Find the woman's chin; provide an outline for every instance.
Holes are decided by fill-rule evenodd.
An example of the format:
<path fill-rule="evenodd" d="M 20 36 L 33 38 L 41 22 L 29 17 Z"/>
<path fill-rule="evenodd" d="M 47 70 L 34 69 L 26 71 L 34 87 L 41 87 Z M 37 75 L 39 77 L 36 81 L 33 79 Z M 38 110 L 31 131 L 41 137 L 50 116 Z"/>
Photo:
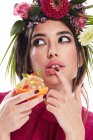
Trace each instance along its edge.
<path fill-rule="evenodd" d="M 48 87 L 53 87 L 60 84 L 60 82 L 56 75 L 52 75 L 52 76 L 47 77 L 44 79 L 45 83 Z"/>

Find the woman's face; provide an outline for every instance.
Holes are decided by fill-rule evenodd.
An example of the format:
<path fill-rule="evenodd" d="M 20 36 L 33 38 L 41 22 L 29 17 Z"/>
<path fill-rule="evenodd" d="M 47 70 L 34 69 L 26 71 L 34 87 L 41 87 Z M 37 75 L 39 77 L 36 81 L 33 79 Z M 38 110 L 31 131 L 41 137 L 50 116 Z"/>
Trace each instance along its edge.
<path fill-rule="evenodd" d="M 63 23 L 59 21 L 48 20 L 44 23 L 40 23 L 35 27 L 32 35 L 31 42 L 30 56 L 32 67 L 35 72 L 39 69 L 41 77 L 45 80 L 46 85 L 47 85 L 50 87 L 52 87 L 58 84 L 59 82 L 55 73 L 56 66 L 57 67 L 61 70 L 64 75 L 69 81 L 71 84 L 74 77 L 75 79 L 77 72 L 77 52 L 75 43 L 73 35 L 69 28 Z"/>

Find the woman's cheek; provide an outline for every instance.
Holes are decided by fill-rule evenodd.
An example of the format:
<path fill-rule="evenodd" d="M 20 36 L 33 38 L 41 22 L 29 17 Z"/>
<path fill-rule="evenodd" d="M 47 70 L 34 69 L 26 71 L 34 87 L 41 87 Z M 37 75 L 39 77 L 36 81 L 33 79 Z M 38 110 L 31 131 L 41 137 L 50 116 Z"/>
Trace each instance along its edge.
<path fill-rule="evenodd" d="M 72 60 L 72 63 L 70 63 L 67 66 L 64 72 L 65 72 L 65 74 L 68 79 L 68 80 L 70 80 L 74 78 L 77 76 L 77 72 L 78 72 L 78 66 L 77 66 L 77 62 L 75 62 L 74 60 L 76 59 Z M 74 61 L 74 62 L 73 61 Z"/>
<path fill-rule="evenodd" d="M 77 53 L 75 49 L 71 49 L 73 50 L 68 52 L 70 53 L 65 54 L 67 53 L 65 53 L 63 60 L 62 58 L 63 61 L 66 66 L 64 70 L 63 71 L 64 75 L 66 76 L 68 80 L 71 80 L 76 77 L 78 70 L 77 57 Z"/>
<path fill-rule="evenodd" d="M 43 56 L 41 56 L 39 52 L 36 52 L 34 49 L 30 54 L 31 64 L 32 65 L 34 72 L 37 72 L 41 74 L 42 71 L 43 71 L 44 68 L 44 63 L 45 62 Z M 44 62 L 43 61 L 44 61 Z"/>

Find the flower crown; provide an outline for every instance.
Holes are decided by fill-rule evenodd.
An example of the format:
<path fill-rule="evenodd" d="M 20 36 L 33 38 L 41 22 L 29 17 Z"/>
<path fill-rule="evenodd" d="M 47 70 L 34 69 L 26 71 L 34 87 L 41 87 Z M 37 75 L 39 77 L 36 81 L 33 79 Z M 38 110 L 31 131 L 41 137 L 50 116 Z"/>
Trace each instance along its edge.
<path fill-rule="evenodd" d="M 84 6 L 83 3 L 87 1 L 85 0 L 69 0 L 71 1 L 65 0 L 33 0 L 33 4 L 29 4 L 25 2 L 19 4 L 15 4 L 14 9 L 14 15 L 18 16 L 22 19 L 21 20 L 17 20 L 12 27 L 10 35 L 14 37 L 13 38 L 8 48 L 7 49 L 5 54 L 1 62 L 1 64 L 6 55 L 10 47 L 16 40 L 17 36 L 27 28 L 33 28 L 33 26 L 39 24 L 37 23 L 41 23 L 46 22 L 47 19 L 61 20 L 62 19 L 69 20 L 69 21 L 74 29 L 75 29 L 79 41 L 83 47 L 82 47 L 84 50 L 84 46 L 88 46 L 88 47 L 90 54 L 90 66 L 92 65 L 93 68 L 93 47 L 91 44 L 91 43 L 93 40 L 93 16 L 89 15 L 88 15 L 85 13 L 86 9 L 92 8 L 93 6 L 93 5 L 88 6 Z M 15 68 L 14 70 L 15 65 L 14 61 L 15 57 L 15 51 L 14 47 L 13 47 L 7 67 L 8 73 L 11 66 L 12 80 L 14 77 L 14 76 Z M 86 67 L 88 70 L 87 66 L 88 64 L 86 63 Z M 83 32 L 83 29 L 87 29 L 85 30 Z M 12 62 L 11 60 L 12 58 Z M 86 62 L 86 60 L 84 61 Z"/>
<path fill-rule="evenodd" d="M 71 24 L 74 28 L 75 29 L 77 34 L 86 26 L 84 25 L 91 24 L 92 21 L 93 23 L 93 17 L 85 14 L 85 10 L 93 7 L 93 5 L 84 7 L 83 3 L 87 0 L 71 0 L 69 3 L 68 0 L 35 0 L 34 1 L 32 4 L 29 4 L 25 2 L 19 4 L 15 4 L 14 11 L 14 15 L 18 16 L 23 19 L 16 22 L 15 23 L 12 30 L 11 31 L 11 35 L 18 33 L 23 30 L 24 30 L 25 27 L 28 27 L 33 28 L 34 25 L 40 23 L 40 22 L 42 23 L 44 22 L 48 19 L 53 19 L 55 20 L 60 19 L 64 19 L 62 18 L 69 20 Z M 16 29 L 17 27 L 18 29 Z M 17 30 L 19 29 L 19 31 Z"/>

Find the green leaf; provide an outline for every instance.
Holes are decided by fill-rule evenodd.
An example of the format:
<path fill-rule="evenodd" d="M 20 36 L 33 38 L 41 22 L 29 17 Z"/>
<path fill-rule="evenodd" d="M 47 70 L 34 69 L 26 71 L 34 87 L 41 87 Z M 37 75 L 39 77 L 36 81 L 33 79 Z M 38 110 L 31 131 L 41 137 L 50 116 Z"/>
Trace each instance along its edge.
<path fill-rule="evenodd" d="M 10 48 L 17 36 L 17 33 L 12 39 L 6 51 L 5 52 L 5 53 L 0 63 L 0 65 L 1 65 L 5 58 Z"/>
<path fill-rule="evenodd" d="M 11 36 L 17 34 L 18 34 L 24 30 L 25 24 L 26 24 L 24 20 L 19 20 L 17 21 L 16 21 L 12 27 L 10 34 Z"/>
<path fill-rule="evenodd" d="M 93 46 L 91 45 L 87 46 L 89 47 L 89 58 L 90 68 L 92 72 L 93 70 Z"/>
<path fill-rule="evenodd" d="M 86 15 L 86 17 L 87 17 L 89 21 L 93 21 L 93 16 L 91 15 Z"/>
<path fill-rule="evenodd" d="M 93 8 L 93 5 L 88 5 L 90 6 L 86 6 L 85 9 L 88 9 Z"/>
<path fill-rule="evenodd" d="M 28 78 L 28 74 L 26 73 L 22 73 L 23 78 L 26 78 L 24 77 Z"/>
<path fill-rule="evenodd" d="M 76 10 L 72 8 L 71 7 L 69 11 L 70 15 L 77 17 L 75 16 L 78 16 L 78 12 L 76 12 Z"/>
<path fill-rule="evenodd" d="M 41 71 L 38 67 L 36 70 L 36 75 L 40 77 L 43 77 L 41 75 Z"/>
<path fill-rule="evenodd" d="M 15 62 L 16 58 L 15 59 L 16 55 L 16 50 L 14 46 L 15 43 L 17 38 L 17 35 L 16 35 L 12 42 L 13 43 L 12 46 L 12 51 L 11 51 L 9 59 L 7 65 L 5 75 L 6 77 L 10 72 L 10 75 L 11 83 L 14 84 L 16 83 L 16 70 L 15 72 L 16 66 L 16 60 Z"/>
<path fill-rule="evenodd" d="M 74 5 L 77 4 L 81 4 L 87 1 L 88 0 L 71 0 L 70 3 Z"/>
<path fill-rule="evenodd" d="M 35 6 L 31 8 L 29 15 L 29 19 L 33 21 L 35 21 L 38 17 L 40 13 L 41 9 L 41 7 L 39 6 Z"/>

